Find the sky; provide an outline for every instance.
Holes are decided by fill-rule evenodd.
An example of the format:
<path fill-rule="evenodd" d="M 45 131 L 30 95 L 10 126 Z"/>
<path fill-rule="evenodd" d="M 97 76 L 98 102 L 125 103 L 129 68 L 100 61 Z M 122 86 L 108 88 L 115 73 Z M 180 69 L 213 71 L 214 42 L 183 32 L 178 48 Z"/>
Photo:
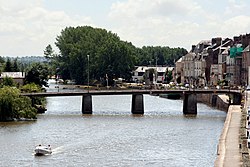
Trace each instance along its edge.
<path fill-rule="evenodd" d="M 124 41 L 132 42 L 136 47 L 149 46 L 158 46 L 183 47 L 189 51 L 192 45 L 197 44 L 203 40 L 208 40 L 215 37 L 230 38 L 243 34 L 250 33 L 250 13 L 248 8 L 250 5 L 250 0 L 158 0 L 24 0 L 0 0 L 0 56 L 42 56 L 47 45 L 51 44 L 56 53 L 60 53 L 54 44 L 58 35 L 60 35 L 61 31 L 67 27 L 71 26 L 91 26 L 97 28 L 103 28 L 116 34 Z"/>

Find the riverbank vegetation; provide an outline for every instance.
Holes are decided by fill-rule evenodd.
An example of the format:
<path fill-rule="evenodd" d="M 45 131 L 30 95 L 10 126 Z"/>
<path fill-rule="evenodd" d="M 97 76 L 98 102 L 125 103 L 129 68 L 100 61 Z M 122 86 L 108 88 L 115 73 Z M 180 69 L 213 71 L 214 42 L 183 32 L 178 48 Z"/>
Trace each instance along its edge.
<path fill-rule="evenodd" d="M 20 119 L 24 118 L 29 119 L 36 119 L 36 110 L 33 106 L 32 108 L 32 103 L 30 98 L 22 96 L 20 96 L 21 91 L 15 87 L 5 86 L 1 88 L 0 89 L 0 121 L 12 121 L 15 119 Z"/>
<path fill-rule="evenodd" d="M 0 122 L 3 121 L 8 121 L 30 119 L 36 119 L 36 115 L 43 110 L 45 110 L 44 106 L 46 102 L 45 99 L 46 98 L 36 97 L 32 99 L 28 97 L 19 95 L 22 93 L 41 92 L 42 88 L 38 85 L 34 83 L 28 84 L 21 86 L 18 88 L 13 84 L 8 84 L 10 83 L 14 83 L 11 78 L 6 77 L 3 81 L 9 81 L 7 85 L 2 85 L 7 82 L 3 82 L 1 83 L 0 94 Z"/>

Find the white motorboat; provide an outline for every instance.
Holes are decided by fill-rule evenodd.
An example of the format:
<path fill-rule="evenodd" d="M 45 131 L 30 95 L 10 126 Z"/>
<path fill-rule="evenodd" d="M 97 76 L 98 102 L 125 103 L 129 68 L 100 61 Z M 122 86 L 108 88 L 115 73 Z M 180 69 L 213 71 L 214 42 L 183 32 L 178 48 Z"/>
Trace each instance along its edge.
<path fill-rule="evenodd" d="M 46 146 L 42 146 L 40 145 L 36 147 L 35 150 L 35 155 L 39 155 L 37 156 L 41 155 L 45 155 L 53 153 L 52 152 L 50 145 Z"/>

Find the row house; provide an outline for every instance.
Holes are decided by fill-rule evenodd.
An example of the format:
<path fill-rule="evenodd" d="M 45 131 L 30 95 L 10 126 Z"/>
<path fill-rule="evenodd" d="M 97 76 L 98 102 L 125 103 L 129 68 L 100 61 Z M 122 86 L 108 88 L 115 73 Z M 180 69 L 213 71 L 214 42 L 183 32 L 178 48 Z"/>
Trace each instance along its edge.
<path fill-rule="evenodd" d="M 243 85 L 241 86 L 249 85 L 249 69 L 250 65 L 249 60 L 249 52 L 250 38 L 250 34 L 245 34 L 247 35 L 242 35 L 234 37 L 233 42 L 230 49 L 230 58 L 235 60 L 231 62 L 233 64 L 234 68 L 229 69 L 234 71 L 232 72 L 229 71 L 227 72 L 234 76 L 231 78 L 230 78 L 233 83 L 231 84 L 234 85 Z"/>
<path fill-rule="evenodd" d="M 184 81 L 183 79 L 182 83 L 192 83 L 194 82 L 195 64 L 195 55 L 196 57 L 195 53 L 191 52 L 187 54 L 183 57 L 182 61 L 183 63 L 183 77 Z"/>
<path fill-rule="evenodd" d="M 208 84 L 209 85 L 214 86 L 218 84 L 218 82 L 224 80 L 224 79 L 226 75 L 226 66 L 227 58 L 229 54 L 229 50 L 232 40 L 227 38 L 226 39 L 218 38 L 213 38 L 212 40 L 212 44 L 208 49 L 208 54 L 206 58 L 206 64 L 207 62 L 206 71 L 206 77 Z"/>
<path fill-rule="evenodd" d="M 206 85 L 214 86 L 221 82 L 230 85 L 228 86 L 241 85 L 250 85 L 250 34 L 236 36 L 232 39 L 227 38 L 223 39 L 219 37 L 217 38 L 212 38 L 211 40 L 203 41 L 196 45 L 193 45 L 191 51 L 176 62 L 176 66 L 175 73 L 176 82 L 188 83 L 201 86 Z"/>
<path fill-rule="evenodd" d="M 249 85 L 250 83 L 250 76 L 249 78 L 250 70 L 250 45 L 249 45 L 243 50 L 242 57 L 242 79 L 244 84 L 245 82 L 245 85 Z"/>
<path fill-rule="evenodd" d="M 184 83 L 188 83 L 194 85 L 206 85 L 205 70 L 206 66 L 206 62 L 204 58 L 205 57 L 207 56 L 207 51 L 206 49 L 211 45 L 210 43 L 212 42 L 208 41 L 201 41 L 199 44 L 195 45 L 193 45 L 191 50 L 189 53 L 182 57 L 183 69 L 183 74 L 182 72 L 183 77 L 181 77 L 181 82 Z"/>

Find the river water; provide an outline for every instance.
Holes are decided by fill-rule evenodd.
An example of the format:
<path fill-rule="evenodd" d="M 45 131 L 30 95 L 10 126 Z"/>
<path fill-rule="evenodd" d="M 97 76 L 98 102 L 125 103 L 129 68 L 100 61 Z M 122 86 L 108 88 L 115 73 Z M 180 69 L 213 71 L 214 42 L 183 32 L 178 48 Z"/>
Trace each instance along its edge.
<path fill-rule="evenodd" d="M 47 98 L 47 112 L 38 116 L 37 121 L 26 122 L 0 123 L 0 166 L 7 167 L 22 166 L 50 166 L 57 167 L 61 166 L 120 167 L 136 167 L 140 166 L 153 167 L 185 167 L 189 166 L 206 167 L 210 167 L 214 165 L 219 137 L 221 133 L 226 116 L 225 112 L 214 109 L 202 104 L 198 104 L 198 115 L 195 117 L 187 117 L 182 114 L 182 100 L 170 100 L 148 95 L 144 95 L 145 114 L 142 116 L 134 116 L 130 114 L 132 97 L 128 95 L 120 96 L 93 96 L 93 115 L 89 116 L 81 116 L 81 97 L 51 97 Z M 51 145 L 53 150 L 52 155 L 42 156 L 38 157 L 34 155 L 34 149 L 37 144 Z"/>

